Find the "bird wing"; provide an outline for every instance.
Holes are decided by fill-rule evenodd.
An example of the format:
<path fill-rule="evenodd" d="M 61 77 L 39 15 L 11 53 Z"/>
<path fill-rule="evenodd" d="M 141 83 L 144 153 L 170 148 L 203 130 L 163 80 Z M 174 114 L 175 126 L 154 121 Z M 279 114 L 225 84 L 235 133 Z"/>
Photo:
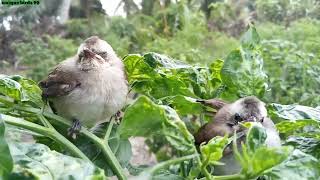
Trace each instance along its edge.
<path fill-rule="evenodd" d="M 40 82 L 39 85 L 42 89 L 42 96 L 45 98 L 60 97 L 68 94 L 76 88 L 80 86 L 81 84 L 77 77 L 74 73 L 63 70 L 61 68 L 57 67 L 48 75 L 48 77 Z"/>
<path fill-rule="evenodd" d="M 227 104 L 228 104 L 228 103 L 222 100 L 218 99 L 201 100 L 200 100 L 200 99 L 196 101 L 200 103 L 201 103 L 206 106 L 212 107 L 214 109 L 218 110 L 220 109 Z"/>

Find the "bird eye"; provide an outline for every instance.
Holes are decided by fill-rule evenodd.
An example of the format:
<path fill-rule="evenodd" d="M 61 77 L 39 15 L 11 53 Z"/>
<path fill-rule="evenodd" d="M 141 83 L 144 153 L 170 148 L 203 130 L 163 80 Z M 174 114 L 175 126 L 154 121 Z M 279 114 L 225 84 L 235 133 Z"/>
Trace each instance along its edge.
<path fill-rule="evenodd" d="M 234 117 L 234 119 L 238 122 L 242 121 L 242 119 L 239 113 L 236 113 Z"/>

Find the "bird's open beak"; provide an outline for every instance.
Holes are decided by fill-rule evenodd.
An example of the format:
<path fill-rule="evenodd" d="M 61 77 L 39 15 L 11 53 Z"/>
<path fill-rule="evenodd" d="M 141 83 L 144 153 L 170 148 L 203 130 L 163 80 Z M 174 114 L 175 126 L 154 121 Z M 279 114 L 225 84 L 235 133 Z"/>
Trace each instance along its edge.
<path fill-rule="evenodd" d="M 251 116 L 246 120 L 249 122 L 257 122 L 257 118 L 255 116 Z"/>

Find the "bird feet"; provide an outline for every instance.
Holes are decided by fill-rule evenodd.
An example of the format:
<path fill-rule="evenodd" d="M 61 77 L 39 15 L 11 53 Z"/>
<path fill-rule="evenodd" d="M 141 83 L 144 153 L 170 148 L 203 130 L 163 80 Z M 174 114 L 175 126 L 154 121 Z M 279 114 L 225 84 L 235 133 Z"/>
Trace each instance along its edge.
<path fill-rule="evenodd" d="M 116 124 L 120 124 L 121 120 L 122 120 L 124 113 L 120 111 L 119 111 L 114 115 Z"/>
<path fill-rule="evenodd" d="M 82 126 L 80 121 L 77 119 L 73 119 L 73 122 L 71 127 L 69 128 L 68 129 L 68 136 L 70 136 L 74 139 L 76 139 L 78 134 L 79 134 Z"/>

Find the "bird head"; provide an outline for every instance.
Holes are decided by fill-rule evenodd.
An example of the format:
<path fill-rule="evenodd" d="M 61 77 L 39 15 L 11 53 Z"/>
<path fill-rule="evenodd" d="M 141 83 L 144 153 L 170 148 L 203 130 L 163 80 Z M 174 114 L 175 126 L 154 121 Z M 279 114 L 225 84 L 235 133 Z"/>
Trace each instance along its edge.
<path fill-rule="evenodd" d="M 103 67 L 110 66 L 110 62 L 111 64 L 114 59 L 118 59 L 114 51 L 110 45 L 105 41 L 96 36 L 92 36 L 87 39 L 82 43 L 78 49 L 77 56 L 77 61 L 81 70 L 88 71 L 92 70 L 96 70 Z"/>

